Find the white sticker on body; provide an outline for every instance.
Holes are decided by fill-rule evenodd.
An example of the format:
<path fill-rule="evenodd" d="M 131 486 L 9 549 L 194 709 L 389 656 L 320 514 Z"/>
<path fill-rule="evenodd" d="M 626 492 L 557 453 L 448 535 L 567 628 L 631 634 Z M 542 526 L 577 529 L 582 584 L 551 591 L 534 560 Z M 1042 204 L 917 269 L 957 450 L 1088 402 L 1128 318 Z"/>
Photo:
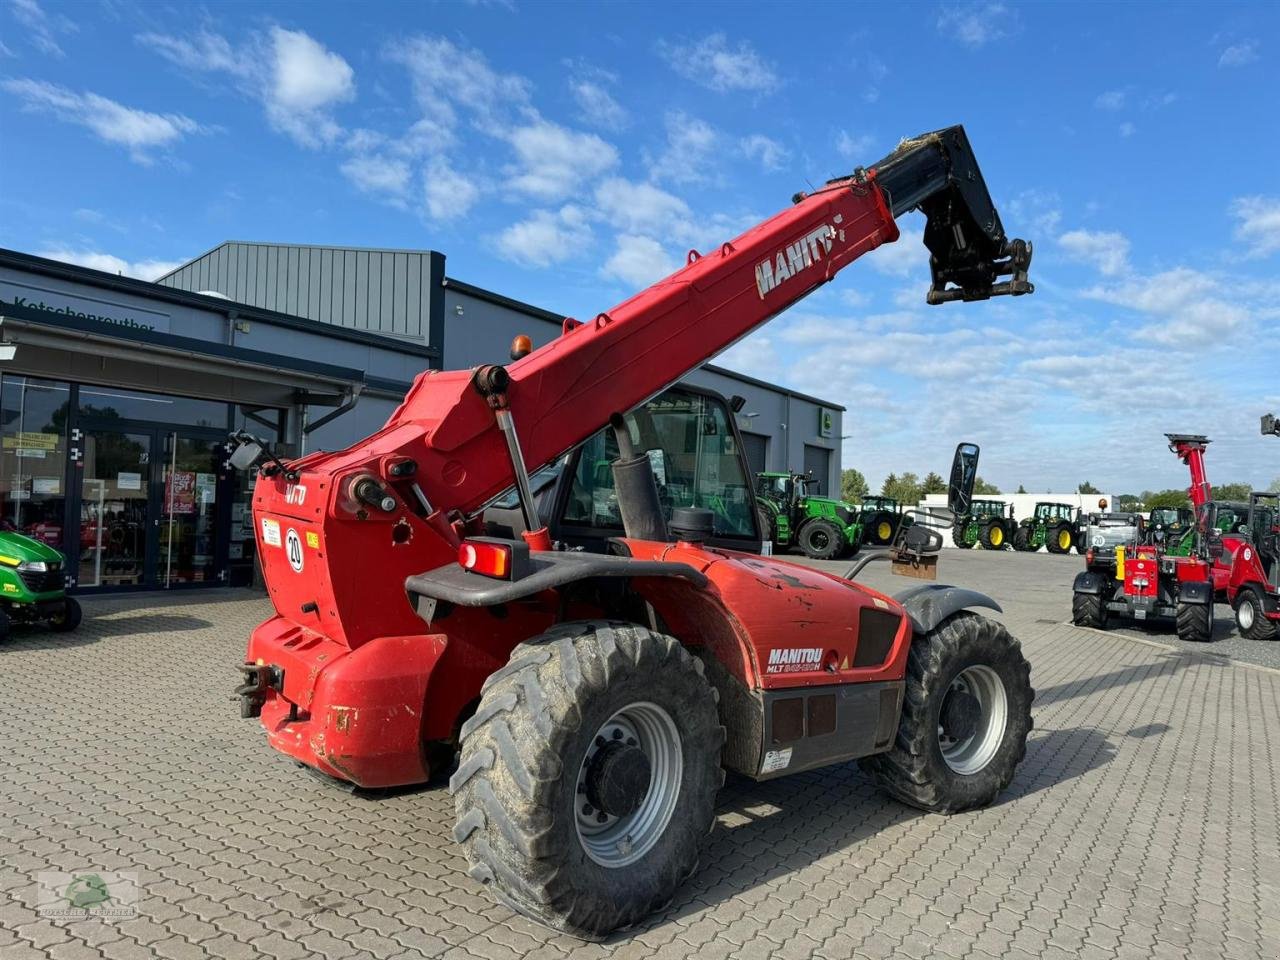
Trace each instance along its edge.
<path fill-rule="evenodd" d="M 760 768 L 760 774 L 766 774 L 785 769 L 790 765 L 793 749 L 789 747 L 781 750 L 766 752 Z"/>
<path fill-rule="evenodd" d="M 304 565 L 302 542 L 298 533 L 294 528 L 289 528 L 286 534 L 285 543 L 286 555 L 291 567 L 295 573 L 301 573 Z"/>
<path fill-rule="evenodd" d="M 269 518 L 263 518 L 261 522 L 262 526 L 262 537 L 264 543 L 271 546 L 280 547 L 282 543 L 280 526 L 278 522 Z"/>

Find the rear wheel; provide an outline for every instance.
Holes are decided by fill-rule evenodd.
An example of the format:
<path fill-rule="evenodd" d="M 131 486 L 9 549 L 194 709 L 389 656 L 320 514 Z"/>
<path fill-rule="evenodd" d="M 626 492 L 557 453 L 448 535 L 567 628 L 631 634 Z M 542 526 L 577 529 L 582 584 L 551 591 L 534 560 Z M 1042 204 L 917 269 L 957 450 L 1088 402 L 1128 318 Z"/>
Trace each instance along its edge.
<path fill-rule="evenodd" d="M 49 617 L 47 622 L 51 630 L 58 632 L 69 632 L 74 630 L 80 625 L 82 618 L 82 610 L 75 598 L 67 597 L 64 602 L 63 609 L 57 613 Z"/>
<path fill-rule="evenodd" d="M 1073 597 L 1072 608 L 1072 618 L 1074 624 L 1099 629 L 1106 629 L 1107 623 L 1107 611 L 1101 595 L 1097 594 L 1075 593 Z"/>
<path fill-rule="evenodd" d="M 1072 536 L 1070 528 L 1064 524 L 1052 529 L 1046 537 L 1046 544 L 1050 553 L 1063 554 L 1068 553 L 1072 545 Z"/>
<path fill-rule="evenodd" d="M 998 521 L 992 521 L 983 529 L 982 540 L 984 548 L 992 550 L 1003 550 L 1006 544 L 1006 536 L 1004 526 Z"/>
<path fill-rule="evenodd" d="M 847 546 L 843 532 L 834 524 L 824 519 L 814 519 L 801 528 L 798 538 L 799 544 L 806 556 L 815 559 L 829 560 L 839 556 Z"/>
<path fill-rule="evenodd" d="M 1212 605 L 1198 602 L 1178 602 L 1176 609 L 1176 629 L 1179 639 L 1189 642 L 1206 643 L 1212 641 L 1212 628 L 1213 624 Z"/>
<path fill-rule="evenodd" d="M 930 632 L 914 639 L 909 653 L 903 709 L 894 746 L 887 752 L 862 759 L 861 763 L 887 792 L 909 805 L 933 812 L 951 813 L 989 804 L 1012 780 L 1017 765 L 1025 755 L 1026 739 L 1032 727 L 1030 708 L 1034 695 L 1029 679 L 1030 669 L 1017 642 L 999 622 L 966 611 L 952 616 Z"/>
<path fill-rule="evenodd" d="M 478 711 L 462 728 L 461 762 L 449 785 L 456 805 L 455 837 L 465 850 L 472 877 L 489 887 L 499 901 L 545 925 L 585 939 L 600 939 L 616 929 L 630 926 L 667 903 L 696 866 L 700 843 L 713 824 L 715 795 L 723 780 L 719 757 L 724 740 L 713 690 L 704 678 L 702 666 L 675 639 L 632 624 L 595 621 L 564 624 L 514 648 L 509 663 L 486 681 Z"/>
<path fill-rule="evenodd" d="M 1257 591 L 1251 588 L 1245 588 L 1238 593 L 1234 607 L 1237 628 L 1240 634 L 1247 639 L 1272 641 L 1280 639 L 1280 625 L 1265 616 L 1262 600 Z"/>
<path fill-rule="evenodd" d="M 952 538 L 955 546 L 961 549 L 972 549 L 973 543 L 967 540 L 965 534 L 966 528 L 961 526 L 954 526 Z"/>

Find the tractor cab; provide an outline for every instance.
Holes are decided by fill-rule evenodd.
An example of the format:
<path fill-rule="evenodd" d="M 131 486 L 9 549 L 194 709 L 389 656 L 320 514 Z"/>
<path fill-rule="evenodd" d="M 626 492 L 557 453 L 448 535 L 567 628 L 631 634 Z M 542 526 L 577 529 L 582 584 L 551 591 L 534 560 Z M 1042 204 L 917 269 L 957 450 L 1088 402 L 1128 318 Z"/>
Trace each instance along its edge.
<path fill-rule="evenodd" d="M 979 520 L 995 517 L 1003 518 L 1011 514 L 1011 506 L 1002 501 L 985 499 L 976 499 L 972 503 L 969 515 Z"/>
<path fill-rule="evenodd" d="M 1194 539 L 1194 513 L 1188 508 L 1158 508 L 1150 510 L 1146 523 L 1146 536 L 1154 543 L 1163 544 L 1166 554 L 1174 556 L 1186 556 L 1190 554 Z"/>
<path fill-rule="evenodd" d="M 1269 493 L 1253 492 L 1250 499 L 1247 536 L 1257 553 L 1268 583 L 1275 588 L 1280 588 L 1280 493 Z"/>
<path fill-rule="evenodd" d="M 1241 534 L 1246 532 L 1250 526 L 1249 514 L 1250 510 L 1250 504 L 1242 501 L 1220 501 L 1214 501 L 1216 508 L 1216 518 L 1214 524 L 1219 532 L 1229 534 Z"/>

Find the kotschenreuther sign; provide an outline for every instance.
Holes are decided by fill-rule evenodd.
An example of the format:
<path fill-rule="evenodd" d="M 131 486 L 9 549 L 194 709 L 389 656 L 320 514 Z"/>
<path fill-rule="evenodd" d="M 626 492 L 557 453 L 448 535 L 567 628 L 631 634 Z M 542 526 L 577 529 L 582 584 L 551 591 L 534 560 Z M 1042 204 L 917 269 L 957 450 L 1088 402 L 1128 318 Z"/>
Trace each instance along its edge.
<path fill-rule="evenodd" d="M 59 316 L 69 316 L 92 320 L 130 329 L 169 332 L 169 314 L 132 305 L 4 280 L 0 282 L 0 313 L 9 305 L 48 314 L 52 320 Z"/>

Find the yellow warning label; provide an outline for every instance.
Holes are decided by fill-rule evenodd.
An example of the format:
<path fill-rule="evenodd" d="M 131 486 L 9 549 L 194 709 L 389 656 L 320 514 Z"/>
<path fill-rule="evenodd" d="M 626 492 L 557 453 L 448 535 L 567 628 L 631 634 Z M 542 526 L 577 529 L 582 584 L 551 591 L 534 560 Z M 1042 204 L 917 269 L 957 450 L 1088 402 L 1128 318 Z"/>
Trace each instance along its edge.
<path fill-rule="evenodd" d="M 24 449 L 52 451 L 57 449 L 60 434 L 37 432 L 16 432 L 7 434 L 3 438 L 3 448 L 8 449 Z"/>
<path fill-rule="evenodd" d="M 307 531 L 305 535 L 308 547 L 315 549 L 319 549 L 320 542 L 318 533 L 314 531 Z"/>

